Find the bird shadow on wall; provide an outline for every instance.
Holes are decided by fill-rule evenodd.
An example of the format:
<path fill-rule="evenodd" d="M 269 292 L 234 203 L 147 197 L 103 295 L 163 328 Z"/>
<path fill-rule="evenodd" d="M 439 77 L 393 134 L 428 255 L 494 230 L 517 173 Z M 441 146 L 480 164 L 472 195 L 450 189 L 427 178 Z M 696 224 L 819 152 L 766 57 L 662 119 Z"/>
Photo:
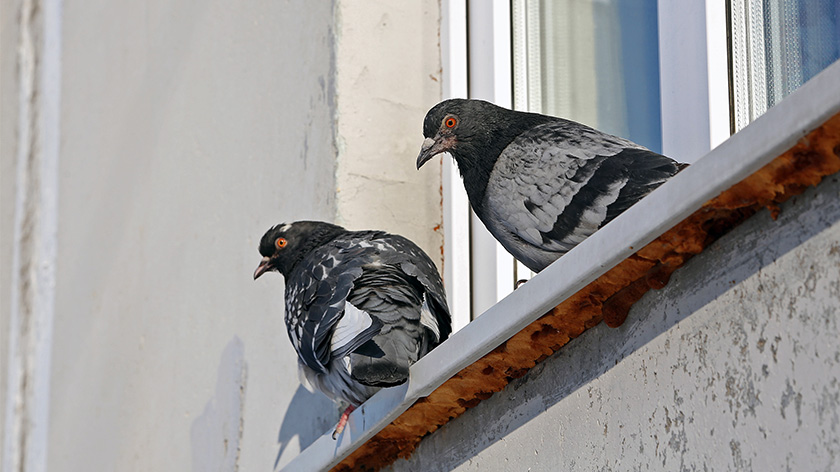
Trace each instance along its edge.
<path fill-rule="evenodd" d="M 192 471 L 219 470 L 234 470 L 238 468 L 240 444 L 242 440 L 244 404 L 247 382 L 247 366 L 244 353 L 244 343 L 235 335 L 224 349 L 219 364 L 214 394 L 207 402 L 201 414 L 193 420 L 190 431 Z"/>
<path fill-rule="evenodd" d="M 318 392 L 310 392 L 303 385 L 299 385 L 288 406 L 278 433 L 277 439 L 279 447 L 274 464 L 274 470 L 277 470 L 281 457 L 292 440 L 297 436 L 300 450 L 301 452 L 310 445 L 318 438 L 336 424 L 340 413 L 337 406 L 325 396 Z"/>
<path fill-rule="evenodd" d="M 615 330 L 601 324 L 589 330 L 487 400 L 468 410 L 457 420 L 446 424 L 423 442 L 409 461 L 416 461 L 403 469 L 398 465 L 395 470 L 434 470 L 452 469 L 473 459 L 476 455 L 500 441 L 620 364 L 624 359 L 646 346 L 674 326 L 682 322 L 803 244 L 833 227 L 840 219 L 840 201 L 833 197 L 840 189 L 840 179 L 830 177 L 816 189 L 812 188 L 782 205 L 782 212 L 777 221 L 771 221 L 768 210 L 763 210 L 717 241 L 674 273 L 669 284 L 661 290 L 652 290 L 633 306 L 626 323 Z M 440 456 L 448 458 L 440 464 Z"/>

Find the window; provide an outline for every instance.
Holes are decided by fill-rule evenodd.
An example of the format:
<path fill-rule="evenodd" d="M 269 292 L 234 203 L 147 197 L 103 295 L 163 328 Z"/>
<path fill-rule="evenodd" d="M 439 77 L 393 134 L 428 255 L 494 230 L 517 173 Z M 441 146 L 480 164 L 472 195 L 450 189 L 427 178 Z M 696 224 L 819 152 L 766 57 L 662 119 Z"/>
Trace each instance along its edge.
<path fill-rule="evenodd" d="M 659 69 L 656 0 L 580 0 L 559 2 L 542 0 L 517 0 L 512 3 L 513 37 L 514 106 L 518 109 L 568 118 L 635 141 L 653 150 L 661 152 Z"/>
<path fill-rule="evenodd" d="M 656 0 L 621 1 L 617 0 L 577 0 L 560 2 L 548 0 L 515 0 L 511 3 L 513 80 L 513 108 L 567 118 L 637 142 L 657 152 L 661 151 L 660 99 Z M 533 274 L 523 264 L 516 262 L 514 269 L 514 279 L 530 278 Z"/>
<path fill-rule="evenodd" d="M 836 0 L 730 0 L 732 111 L 734 132 L 741 129 L 840 57 L 840 3 Z"/>

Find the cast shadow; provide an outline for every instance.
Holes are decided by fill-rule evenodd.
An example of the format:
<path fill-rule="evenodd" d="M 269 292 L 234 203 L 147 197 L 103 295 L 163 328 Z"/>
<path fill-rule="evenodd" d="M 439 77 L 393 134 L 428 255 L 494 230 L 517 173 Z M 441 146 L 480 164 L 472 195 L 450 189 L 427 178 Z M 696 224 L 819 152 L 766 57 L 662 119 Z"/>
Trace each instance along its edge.
<path fill-rule="evenodd" d="M 326 431 L 335 425 L 339 417 L 338 407 L 323 394 L 310 392 L 303 385 L 299 385 L 288 406 L 278 433 L 277 439 L 279 447 L 274 464 L 274 470 L 277 470 L 281 457 L 292 440 L 297 437 L 301 452 L 310 445 Z"/>

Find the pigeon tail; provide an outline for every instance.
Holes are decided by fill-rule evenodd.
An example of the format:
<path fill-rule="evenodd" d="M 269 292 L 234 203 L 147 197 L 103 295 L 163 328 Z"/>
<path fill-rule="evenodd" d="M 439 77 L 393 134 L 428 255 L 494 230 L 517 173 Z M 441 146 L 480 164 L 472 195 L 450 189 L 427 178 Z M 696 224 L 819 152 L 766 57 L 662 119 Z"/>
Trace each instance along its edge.
<path fill-rule="evenodd" d="M 403 329 L 396 328 L 389 331 L 388 336 L 377 336 L 366 343 L 350 355 L 351 375 L 355 380 L 365 385 L 379 387 L 388 387 L 402 384 L 408 379 L 410 366 L 419 358 L 419 344 Z"/>

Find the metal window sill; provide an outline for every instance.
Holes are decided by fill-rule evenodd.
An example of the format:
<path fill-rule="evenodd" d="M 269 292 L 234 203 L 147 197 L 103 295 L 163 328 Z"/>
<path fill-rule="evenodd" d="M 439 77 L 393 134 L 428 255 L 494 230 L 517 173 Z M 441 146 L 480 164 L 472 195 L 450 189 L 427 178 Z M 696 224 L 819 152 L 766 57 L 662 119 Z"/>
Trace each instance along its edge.
<path fill-rule="evenodd" d="M 397 419 L 406 431 L 428 419 L 424 414 L 400 416 L 414 405 L 423 405 L 430 394 L 448 394 L 453 402 L 459 402 L 458 392 L 440 392 L 443 384 L 495 350 L 501 352 L 497 359 L 505 357 L 498 347 L 530 326 L 533 340 L 541 328 L 536 321 L 620 264 L 627 264 L 652 242 L 670 234 L 669 244 L 679 244 L 679 234 L 675 227 L 708 210 L 709 201 L 736 200 L 750 191 L 775 195 L 769 200 L 757 199 L 749 208 L 768 206 L 797 192 L 797 183 L 770 189 L 754 177 L 784 157 L 801 160 L 776 167 L 774 172 L 793 169 L 800 171 L 805 164 L 819 167 L 802 179 L 800 187 L 817 184 L 819 179 L 840 169 L 840 63 L 835 63 L 755 121 L 658 189 L 458 332 L 412 367 L 410 381 L 404 385 L 380 391 L 351 415 L 347 428 L 336 441 L 328 430 L 282 469 L 286 471 L 342 469 L 358 466 L 379 467 L 411 452 L 423 435 L 438 428 L 441 424 L 424 425 L 411 437 L 402 437 L 397 433 L 379 433 Z M 830 141 L 828 151 L 822 150 L 823 161 L 814 164 L 813 159 L 802 157 L 817 138 Z M 343 461 L 364 445 L 377 452 L 373 465 L 360 456 L 348 463 Z M 479 396 L 462 402 L 460 412 L 481 400 Z M 581 331 L 601 321 L 599 316 L 585 321 Z M 488 388 L 490 393 L 500 390 L 512 377 L 510 371 L 500 388 Z M 791 151 L 795 145 L 807 150 Z M 538 363 L 546 354 L 532 360 Z M 443 410 L 443 421 L 450 419 Z M 812 140 L 813 132 L 822 134 Z M 830 124 L 829 132 L 821 131 Z M 495 367 L 489 363 L 485 370 Z"/>

